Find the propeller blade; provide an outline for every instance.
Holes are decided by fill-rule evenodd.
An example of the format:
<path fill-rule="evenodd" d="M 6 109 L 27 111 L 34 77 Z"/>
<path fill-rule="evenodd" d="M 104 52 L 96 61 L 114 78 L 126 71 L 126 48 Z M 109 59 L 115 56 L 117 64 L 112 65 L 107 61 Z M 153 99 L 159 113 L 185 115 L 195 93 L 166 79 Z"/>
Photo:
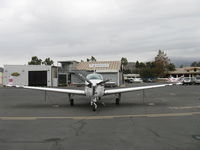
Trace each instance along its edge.
<path fill-rule="evenodd" d="M 73 72 L 74 74 L 80 78 L 80 79 L 89 83 L 89 86 L 93 85 L 92 84 L 92 82 L 85 77 L 80 73 Z"/>
<path fill-rule="evenodd" d="M 86 81 L 90 84 L 92 85 L 92 82 L 85 77 L 81 74 L 79 73 L 78 75 L 85 81 Z"/>
<path fill-rule="evenodd" d="M 106 80 L 102 81 L 96 85 L 101 85 L 105 83 L 111 81 L 109 80 Z"/>

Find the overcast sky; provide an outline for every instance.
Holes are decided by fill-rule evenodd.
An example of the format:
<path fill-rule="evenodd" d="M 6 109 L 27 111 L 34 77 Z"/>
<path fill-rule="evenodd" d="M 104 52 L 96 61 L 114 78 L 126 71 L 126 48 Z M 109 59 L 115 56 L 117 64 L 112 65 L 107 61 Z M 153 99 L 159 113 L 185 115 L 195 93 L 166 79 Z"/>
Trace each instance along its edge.
<path fill-rule="evenodd" d="M 50 56 L 54 61 L 63 60 L 85 60 L 87 57 L 94 56 L 99 60 L 120 60 L 121 57 L 127 57 L 129 61 L 144 61 L 153 60 L 159 49 L 164 50 L 170 58 L 180 58 L 189 59 L 193 58 L 200 60 L 200 0 L 0 0 L 0 67 L 4 64 L 26 64 L 31 57 L 35 55 L 43 59 Z"/>

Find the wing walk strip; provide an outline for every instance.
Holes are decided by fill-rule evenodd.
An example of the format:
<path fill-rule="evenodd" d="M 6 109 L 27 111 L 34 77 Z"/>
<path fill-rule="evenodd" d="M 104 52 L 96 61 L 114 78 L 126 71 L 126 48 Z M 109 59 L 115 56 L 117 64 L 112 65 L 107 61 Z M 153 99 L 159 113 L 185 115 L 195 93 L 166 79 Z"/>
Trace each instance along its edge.
<path fill-rule="evenodd" d="M 173 113 L 157 114 L 146 114 L 130 115 L 121 115 L 105 116 L 71 116 L 69 117 L 65 116 L 55 117 L 57 116 L 53 117 L 54 116 L 50 117 L 0 117 L 0 120 L 44 120 L 61 119 L 65 119 L 82 120 L 90 120 L 107 119 L 124 118 L 130 118 L 149 117 L 151 118 L 156 117 L 154 118 L 159 117 L 170 117 L 187 116 L 196 115 L 200 115 L 200 112 L 187 112 L 185 113 Z"/>

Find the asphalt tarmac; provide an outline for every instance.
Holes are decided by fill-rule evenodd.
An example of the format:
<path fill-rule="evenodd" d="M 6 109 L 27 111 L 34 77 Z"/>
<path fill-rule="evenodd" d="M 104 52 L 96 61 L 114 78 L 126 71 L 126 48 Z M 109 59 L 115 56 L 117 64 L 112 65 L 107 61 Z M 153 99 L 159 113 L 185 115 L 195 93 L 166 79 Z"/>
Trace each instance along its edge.
<path fill-rule="evenodd" d="M 100 150 L 104 149 L 113 150 L 163 150 L 200 150 L 200 86 L 193 85 L 191 86 L 173 86 L 148 90 L 131 92 L 131 93 L 122 94 L 122 100 L 120 106 L 115 106 L 115 96 L 107 96 L 102 99 L 106 106 L 100 105 L 97 111 L 93 112 L 90 106 L 89 101 L 86 97 L 74 96 L 75 104 L 72 108 L 69 104 L 67 94 L 47 92 L 46 99 L 44 91 L 39 91 L 17 88 L 0 88 L 0 150 L 77 150 Z"/>

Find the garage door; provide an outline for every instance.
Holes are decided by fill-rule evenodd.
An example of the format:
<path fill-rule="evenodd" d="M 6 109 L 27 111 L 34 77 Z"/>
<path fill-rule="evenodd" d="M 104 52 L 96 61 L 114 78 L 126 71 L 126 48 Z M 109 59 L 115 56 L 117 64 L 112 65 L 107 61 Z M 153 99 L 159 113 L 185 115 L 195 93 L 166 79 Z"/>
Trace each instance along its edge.
<path fill-rule="evenodd" d="M 29 71 L 29 86 L 47 86 L 47 71 Z"/>
<path fill-rule="evenodd" d="M 118 74 L 116 73 L 101 73 L 105 81 L 106 80 L 108 79 L 110 82 L 115 82 L 117 85 L 118 81 Z"/>

